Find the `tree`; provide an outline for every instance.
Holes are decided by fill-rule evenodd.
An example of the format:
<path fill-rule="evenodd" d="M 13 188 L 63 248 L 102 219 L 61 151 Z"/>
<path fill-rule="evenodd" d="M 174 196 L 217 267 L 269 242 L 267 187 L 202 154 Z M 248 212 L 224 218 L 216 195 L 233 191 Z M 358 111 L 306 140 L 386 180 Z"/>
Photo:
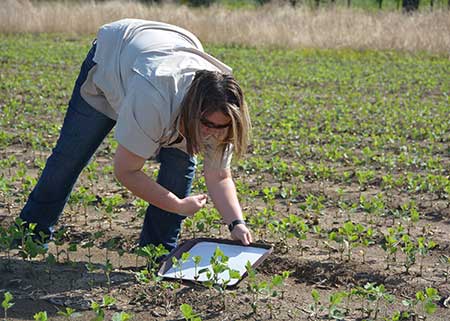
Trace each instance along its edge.
<path fill-rule="evenodd" d="M 418 10 L 419 6 L 419 0 L 403 0 L 402 5 L 403 12 L 407 13 L 411 13 Z"/>

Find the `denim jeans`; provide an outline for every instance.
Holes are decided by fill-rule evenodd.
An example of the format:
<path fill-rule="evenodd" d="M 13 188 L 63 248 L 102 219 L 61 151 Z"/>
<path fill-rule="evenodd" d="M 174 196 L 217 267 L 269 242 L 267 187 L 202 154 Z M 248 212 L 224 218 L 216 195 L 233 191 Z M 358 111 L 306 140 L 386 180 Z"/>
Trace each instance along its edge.
<path fill-rule="evenodd" d="M 20 214 L 20 218 L 29 223 L 37 223 L 35 232 L 39 233 L 41 231 L 51 236 L 72 190 L 74 185 L 82 170 L 86 166 L 101 143 L 114 126 L 116 121 L 99 112 L 89 105 L 80 95 L 80 89 L 86 78 L 89 71 L 95 64 L 93 60 L 96 45 L 94 44 L 83 63 L 72 94 L 58 141 L 46 163 L 44 170 Z M 189 195 L 194 174 L 196 162 L 194 158 L 180 150 L 171 148 L 162 148 L 157 158 L 161 164 L 157 182 L 181 198 Z M 143 246 L 151 243 L 156 245 L 163 244 L 168 250 L 172 250 L 176 245 L 182 221 L 184 216 L 170 213 L 150 205 L 147 210 L 141 235 L 139 245 Z"/>

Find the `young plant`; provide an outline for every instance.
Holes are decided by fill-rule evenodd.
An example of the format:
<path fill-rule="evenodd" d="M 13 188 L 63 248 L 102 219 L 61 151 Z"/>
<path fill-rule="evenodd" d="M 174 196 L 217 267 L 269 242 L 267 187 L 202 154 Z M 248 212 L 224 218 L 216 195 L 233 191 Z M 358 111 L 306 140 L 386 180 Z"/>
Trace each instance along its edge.
<path fill-rule="evenodd" d="M 183 277 L 182 268 L 183 264 L 187 262 L 190 256 L 190 254 L 189 252 L 185 252 L 181 255 L 180 259 L 178 259 L 174 256 L 173 258 L 172 256 L 172 264 L 173 268 L 178 270 L 176 274 L 177 275 L 178 273 L 178 277 L 181 284 Z"/>
<path fill-rule="evenodd" d="M 432 315 L 436 310 L 438 306 L 434 302 L 441 300 L 437 290 L 433 288 L 426 288 L 425 292 L 423 291 L 418 291 L 416 294 L 414 299 L 407 299 L 402 301 L 403 305 L 405 305 L 408 309 L 408 313 L 416 319 L 416 317 L 422 316 L 422 319 L 426 320 L 426 315 Z"/>
<path fill-rule="evenodd" d="M 200 256 L 193 256 L 192 259 L 194 263 L 194 280 L 197 281 L 199 277 L 198 268 L 200 263 L 202 259 L 202 257 Z"/>
<path fill-rule="evenodd" d="M 362 302 L 369 302 L 369 305 L 366 307 L 362 306 L 361 312 L 366 314 L 365 318 L 377 320 L 380 309 L 379 307 L 382 300 L 388 303 L 392 303 L 394 300 L 394 296 L 387 292 L 383 284 L 377 286 L 373 283 L 368 283 L 361 287 L 357 287 L 355 293 L 356 295 L 361 297 L 364 301 Z M 370 303 L 373 303 L 375 305 L 374 307 L 370 306 Z M 372 318 L 372 313 L 374 314 Z"/>
<path fill-rule="evenodd" d="M 209 288 L 214 288 L 222 297 L 222 309 L 225 310 L 226 308 L 226 286 L 230 283 L 232 279 L 239 279 L 241 274 L 237 271 L 230 268 L 228 264 L 229 257 L 224 254 L 222 250 L 217 246 L 213 255 L 210 260 L 211 269 L 207 268 L 201 269 L 198 274 L 206 273 L 207 280 L 203 283 Z M 223 277 L 227 272 L 229 276 L 228 280 L 223 278 Z"/>
<path fill-rule="evenodd" d="M 401 225 L 396 229 L 389 227 L 387 230 L 387 234 L 384 235 L 384 242 L 381 246 L 386 253 L 386 259 L 385 257 L 386 265 L 386 270 L 389 270 L 391 262 L 394 263 L 396 262 L 396 255 L 398 251 L 400 242 L 401 234 L 399 234 L 403 232 L 403 227 L 402 229 Z"/>
<path fill-rule="evenodd" d="M 270 297 L 274 298 L 278 296 L 278 292 L 275 288 L 282 286 L 284 282 L 289 276 L 290 273 L 287 271 L 282 272 L 282 274 L 273 276 L 270 282 L 264 281 L 259 281 L 256 274 L 256 270 L 253 269 L 250 262 L 248 261 L 245 267 L 248 275 L 247 292 L 251 295 L 252 299 L 250 303 L 253 315 L 258 313 L 258 304 L 260 300 L 265 299 Z M 270 310 L 270 315 L 272 318 L 272 306 L 270 303 L 267 305 Z"/>
<path fill-rule="evenodd" d="M 417 241 L 418 245 L 418 251 L 420 255 L 420 262 L 419 266 L 420 270 L 420 275 L 422 275 L 423 269 L 423 261 L 425 257 L 431 250 L 437 246 L 437 242 L 436 244 L 433 240 L 426 240 L 425 237 L 418 237 Z"/>
<path fill-rule="evenodd" d="M 350 221 L 343 224 L 343 226 L 338 229 L 338 233 L 342 236 L 342 240 L 347 250 L 347 260 L 349 261 L 351 260 L 352 250 L 355 246 L 362 245 L 368 246 L 370 242 L 371 244 L 371 239 L 373 235 L 373 230 L 370 228 L 366 229 L 365 227 L 360 224 L 354 224 Z"/>
<path fill-rule="evenodd" d="M 33 315 L 34 320 L 39 321 L 47 321 L 48 319 L 47 312 L 45 311 L 41 311 Z"/>
<path fill-rule="evenodd" d="M 409 271 L 412 266 L 416 261 L 416 254 L 418 250 L 417 246 L 416 245 L 408 234 L 404 234 L 401 239 L 402 241 L 402 245 L 401 249 L 405 256 L 404 266 L 406 270 L 406 273 L 409 274 Z"/>
<path fill-rule="evenodd" d="M 102 302 L 101 304 L 98 303 L 94 301 L 91 304 L 91 308 L 93 312 L 94 312 L 96 316 L 90 321 L 103 321 L 105 318 L 105 314 L 104 309 L 110 307 L 115 304 L 116 300 L 115 299 L 107 295 L 103 297 Z"/>
<path fill-rule="evenodd" d="M 88 260 L 88 263 L 91 264 L 92 264 L 92 257 L 91 250 L 94 246 L 94 242 L 90 239 L 86 239 L 88 240 L 84 240 L 81 244 L 81 246 L 83 249 L 87 249 L 87 252 L 89 252 L 85 255 Z"/>
<path fill-rule="evenodd" d="M 127 313 L 122 311 L 123 312 L 118 312 L 114 313 L 112 317 L 112 321 L 127 321 L 131 319 L 132 315 L 131 315 Z"/>
<path fill-rule="evenodd" d="M 191 306 L 188 304 L 182 304 L 180 307 L 180 311 L 181 311 L 183 316 L 186 321 L 201 321 L 202 319 L 195 313 L 194 312 L 192 306 Z"/>
<path fill-rule="evenodd" d="M 56 265 L 56 260 L 55 256 L 51 253 L 49 253 L 46 258 L 45 260 L 46 264 L 46 270 L 48 274 L 49 278 L 49 280 L 52 280 L 52 267 Z"/>
<path fill-rule="evenodd" d="M 57 315 L 62 316 L 67 320 L 69 320 L 72 318 L 78 317 L 81 316 L 81 313 L 76 312 L 76 310 L 72 309 L 74 308 L 66 307 L 64 311 L 61 310 L 57 312 Z"/>
<path fill-rule="evenodd" d="M 106 278 L 107 283 L 108 293 L 110 292 L 111 288 L 111 280 L 110 276 L 112 271 L 113 271 L 113 267 L 109 259 L 107 259 L 102 269 Z"/>
<path fill-rule="evenodd" d="M 310 304 L 309 303 L 307 311 L 311 314 L 309 314 L 309 318 L 314 318 L 312 319 L 317 320 L 319 319 L 319 315 L 324 309 L 324 308 L 321 304 L 320 300 L 320 296 L 319 292 L 315 289 L 312 289 L 311 294 L 312 300 L 313 298 L 313 303 Z"/>
<path fill-rule="evenodd" d="M 11 302 L 13 298 L 12 294 L 9 292 L 5 292 L 4 295 L 4 299 L 1 304 L 4 311 L 4 320 L 6 321 L 7 319 L 7 312 L 14 304 L 15 303 Z"/>
<path fill-rule="evenodd" d="M 60 245 L 61 247 L 64 243 L 64 241 L 65 235 L 67 231 L 65 228 L 61 228 L 53 234 L 53 243 L 55 244 L 56 250 L 56 261 L 59 262 L 59 255 L 65 252 L 64 250 L 60 250 Z"/>
<path fill-rule="evenodd" d="M 11 250 L 13 250 L 15 246 L 15 241 L 14 234 L 13 230 L 17 227 L 13 224 L 7 229 L 6 229 L 0 226 L 0 247 L 1 251 L 6 251 L 7 255 L 7 260 L 5 264 L 5 268 L 8 272 L 10 270 L 11 262 Z"/>
<path fill-rule="evenodd" d="M 112 223 L 115 218 L 116 218 L 117 214 L 120 210 L 120 206 L 124 203 L 124 200 L 121 195 L 117 194 L 114 195 L 109 197 L 106 197 L 102 198 L 102 204 L 103 204 L 106 215 L 107 220 L 109 223 L 109 228 L 112 229 Z"/>
<path fill-rule="evenodd" d="M 156 273 L 156 270 L 158 266 L 160 258 L 169 253 L 169 252 L 161 243 L 157 246 L 156 246 L 152 244 L 145 245 L 147 246 L 137 248 L 135 252 L 137 256 L 145 257 L 147 269 L 150 273 L 152 275 Z"/>
<path fill-rule="evenodd" d="M 341 320 L 344 316 L 344 312 L 339 306 L 344 298 L 345 298 L 347 294 L 345 291 L 340 291 L 342 292 L 337 292 L 332 294 L 329 296 L 328 311 L 328 318 L 333 319 Z"/>

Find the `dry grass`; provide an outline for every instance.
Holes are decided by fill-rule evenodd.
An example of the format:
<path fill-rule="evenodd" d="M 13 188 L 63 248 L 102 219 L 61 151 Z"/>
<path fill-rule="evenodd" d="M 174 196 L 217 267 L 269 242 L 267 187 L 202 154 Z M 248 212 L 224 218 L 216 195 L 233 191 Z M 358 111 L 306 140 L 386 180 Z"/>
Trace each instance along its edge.
<path fill-rule="evenodd" d="M 269 46 L 295 48 L 325 48 L 390 49 L 413 51 L 420 50 L 439 53 L 450 52 L 450 11 L 438 11 L 407 16 L 397 12 L 381 12 L 375 13 L 337 8 L 316 11 L 305 8 L 294 9 L 289 7 L 267 6 L 258 9 L 232 10 L 216 7 L 197 9 L 172 5 L 148 7 L 134 2 L 117 2 L 73 4 L 52 3 L 34 4 L 27 0 L 2 0 L 3 4 L 0 8 L 0 33 L 35 32 L 94 33 L 99 26 L 107 22 L 126 17 L 130 17 L 162 21 L 183 26 L 198 35 L 201 40 L 208 43 L 235 44 L 254 46 Z"/>

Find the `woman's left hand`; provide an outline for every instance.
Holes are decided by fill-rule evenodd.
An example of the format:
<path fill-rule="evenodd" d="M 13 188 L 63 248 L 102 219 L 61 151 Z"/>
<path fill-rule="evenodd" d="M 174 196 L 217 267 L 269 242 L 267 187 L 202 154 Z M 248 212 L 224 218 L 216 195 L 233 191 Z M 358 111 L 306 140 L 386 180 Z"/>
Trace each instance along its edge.
<path fill-rule="evenodd" d="M 249 245 L 253 242 L 251 233 L 245 224 L 237 224 L 233 229 L 231 233 L 231 235 L 232 239 L 241 241 L 243 245 Z"/>

